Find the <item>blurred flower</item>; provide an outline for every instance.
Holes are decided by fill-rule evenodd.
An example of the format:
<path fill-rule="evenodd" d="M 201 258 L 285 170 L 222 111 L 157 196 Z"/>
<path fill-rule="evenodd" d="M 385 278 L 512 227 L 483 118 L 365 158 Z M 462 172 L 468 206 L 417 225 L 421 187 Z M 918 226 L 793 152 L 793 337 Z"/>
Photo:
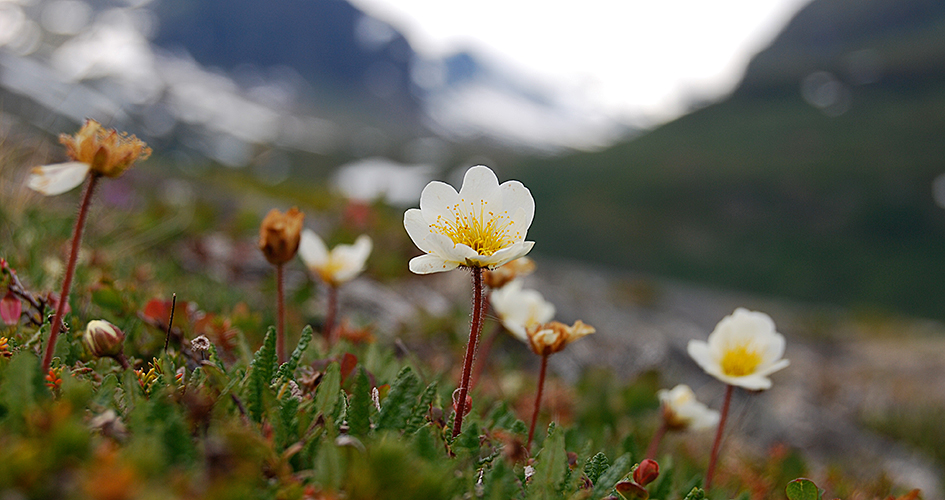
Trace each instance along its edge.
<path fill-rule="evenodd" d="M 207 351 L 211 347 L 211 343 L 209 339 L 205 335 L 201 335 L 191 340 L 191 348 L 196 351 Z"/>
<path fill-rule="evenodd" d="M 498 289 L 503 287 L 515 279 L 532 273 L 535 269 L 535 264 L 533 260 L 527 257 L 521 257 L 505 264 L 493 270 L 488 270 L 484 273 L 483 277 L 485 284 L 493 290 Z"/>
<path fill-rule="evenodd" d="M 500 185 L 494 172 L 486 166 L 479 165 L 471 168 L 466 172 L 460 192 L 442 182 L 429 182 L 421 194 L 420 209 L 408 209 L 404 217 L 405 228 L 415 245 L 427 254 L 410 259 L 409 267 L 412 272 L 419 274 L 447 271 L 460 266 L 480 267 L 493 269 L 528 253 L 535 243 L 523 239 L 534 217 L 534 201 L 528 189 L 518 181 L 508 181 Z"/>
<path fill-rule="evenodd" d="M 663 418 L 668 429 L 677 430 L 702 430 L 715 427 L 718 423 L 720 416 L 718 412 L 709 408 L 697 400 L 691 388 L 684 384 L 679 384 L 670 390 L 662 389 L 658 391 L 657 395 L 662 406 Z"/>
<path fill-rule="evenodd" d="M 274 265 L 284 264 L 293 258 L 297 252 L 299 247 L 304 214 L 295 207 L 291 207 L 285 214 L 276 209 L 272 209 L 263 220 L 260 227 L 260 237 L 258 246 L 268 261 Z"/>
<path fill-rule="evenodd" d="M 585 336 L 596 332 L 595 328 L 578 320 L 571 326 L 555 321 L 543 324 L 531 325 L 526 331 L 530 346 L 535 353 L 541 356 L 553 354 L 562 350 L 569 344 Z"/>
<path fill-rule="evenodd" d="M 117 177 L 121 175 L 137 161 L 147 159 L 151 153 L 151 149 L 142 141 L 132 135 L 112 129 L 105 129 L 97 121 L 88 119 L 76 135 L 72 136 L 64 134 L 60 135 L 60 142 L 65 146 L 67 155 L 74 161 L 64 163 L 35 167 L 28 178 L 28 187 L 45 195 L 57 195 L 70 190 L 81 184 L 89 172 L 108 177 Z"/>
<path fill-rule="evenodd" d="M 0 299 L 0 319 L 7 325 L 13 325 L 19 322 L 20 317 L 22 313 L 22 305 L 18 297 L 9 289 L 2 299 Z"/>
<path fill-rule="evenodd" d="M 4 357 L 7 358 L 12 357 L 12 352 L 9 345 L 9 339 L 6 337 L 0 337 L 0 357 Z"/>
<path fill-rule="evenodd" d="M 742 387 L 749 390 L 762 390 L 770 388 L 772 384 L 768 375 L 787 366 L 789 361 L 782 358 L 785 347 L 785 338 L 776 332 L 774 322 L 767 314 L 737 308 L 733 314 L 722 319 L 708 338 L 708 342 L 691 340 L 688 345 L 688 353 L 706 373 L 727 384 Z"/>
<path fill-rule="evenodd" d="M 329 251 L 322 239 L 313 231 L 309 229 L 302 230 L 299 255 L 310 271 L 316 274 L 326 283 L 334 287 L 338 286 L 354 278 L 364 270 L 366 261 L 372 250 L 373 243 L 370 237 L 366 235 L 359 236 L 353 245 L 341 244 L 336 246 Z"/>
<path fill-rule="evenodd" d="M 123 352 L 123 343 L 125 335 L 118 327 L 104 320 L 94 320 L 89 322 L 82 337 L 82 342 L 93 356 L 98 357 L 112 357 L 117 356 Z"/>
<path fill-rule="evenodd" d="M 555 311 L 554 305 L 544 300 L 543 296 L 538 291 L 531 289 L 522 289 L 522 280 L 514 280 L 501 288 L 494 290 L 491 294 L 490 299 L 493 307 L 504 327 L 517 338 L 525 343 L 529 342 L 526 331 L 529 327 L 548 322 L 554 317 Z"/>

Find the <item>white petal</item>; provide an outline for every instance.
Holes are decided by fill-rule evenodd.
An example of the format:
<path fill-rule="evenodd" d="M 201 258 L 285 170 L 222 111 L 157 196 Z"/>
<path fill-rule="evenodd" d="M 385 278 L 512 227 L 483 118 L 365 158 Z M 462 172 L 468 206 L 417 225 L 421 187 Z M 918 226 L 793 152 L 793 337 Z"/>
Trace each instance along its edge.
<path fill-rule="evenodd" d="M 491 194 L 499 187 L 499 183 L 495 174 L 489 167 L 482 165 L 477 165 L 468 169 L 464 177 L 463 184 L 459 193 L 459 197 L 467 200 L 465 201 L 486 199 L 495 195 Z"/>
<path fill-rule="evenodd" d="M 88 164 L 80 162 L 70 162 L 36 167 L 32 169 L 27 182 L 29 188 L 46 195 L 57 195 L 68 191 L 80 185 L 88 174 L 90 168 Z"/>
<path fill-rule="evenodd" d="M 428 274 L 438 272 L 448 271 L 454 269 L 459 266 L 457 262 L 448 262 L 439 257 L 434 254 L 427 254 L 412 258 L 409 262 L 409 268 L 411 272 L 418 274 Z"/>
<path fill-rule="evenodd" d="M 690 340 L 687 346 L 687 351 L 690 356 L 701 368 L 707 372 L 713 370 L 718 371 L 716 358 L 712 354 L 709 344 L 703 341 L 697 340 Z"/>
<path fill-rule="evenodd" d="M 479 259 L 482 266 L 486 266 L 494 268 L 526 255 L 534 246 L 534 242 L 528 241 L 516 243 L 509 247 L 502 249 L 490 256 L 484 256 Z"/>
<path fill-rule="evenodd" d="M 334 281 L 339 284 L 349 281 L 362 272 L 372 249 L 372 241 L 368 235 L 360 235 L 353 245 L 339 245 L 332 249 L 331 254 L 331 261 L 341 263 L 334 275 Z"/>
<path fill-rule="evenodd" d="M 740 377 L 724 377 L 720 378 L 723 382 L 750 390 L 767 390 L 773 385 L 770 379 L 762 375 L 756 373 L 751 375 Z"/>
<path fill-rule="evenodd" d="M 433 251 L 430 245 L 426 239 L 432 234 L 430 230 L 429 224 L 424 218 L 420 209 L 410 209 L 405 212 L 404 219 L 404 226 L 409 236 L 415 245 L 421 250 L 425 252 Z"/>
<path fill-rule="evenodd" d="M 420 209 L 427 224 L 439 223 L 438 216 L 448 221 L 452 222 L 455 218 L 455 213 L 451 210 L 459 203 L 459 196 L 453 187 L 445 183 L 437 181 L 434 181 L 427 184 L 422 191 L 420 201 Z"/>
<path fill-rule="evenodd" d="M 529 190 L 519 181 L 507 181 L 500 186 L 502 199 L 502 206 L 504 210 L 510 211 L 516 224 L 521 224 L 522 227 L 516 229 L 522 232 L 522 239 L 524 239 L 525 233 L 530 226 L 533 220 L 535 209 L 535 205 L 534 200 Z M 522 214 L 515 213 L 519 209 L 523 210 Z"/>
<path fill-rule="evenodd" d="M 761 369 L 759 369 L 758 374 L 764 376 L 769 375 L 786 367 L 790 364 L 789 360 L 785 359 L 780 359 L 780 360 L 772 364 Z"/>
<path fill-rule="evenodd" d="M 329 257 L 328 249 L 323 241 L 313 230 L 305 228 L 302 232 L 298 251 L 299 255 L 308 268 L 319 268 L 324 266 L 328 263 Z"/>

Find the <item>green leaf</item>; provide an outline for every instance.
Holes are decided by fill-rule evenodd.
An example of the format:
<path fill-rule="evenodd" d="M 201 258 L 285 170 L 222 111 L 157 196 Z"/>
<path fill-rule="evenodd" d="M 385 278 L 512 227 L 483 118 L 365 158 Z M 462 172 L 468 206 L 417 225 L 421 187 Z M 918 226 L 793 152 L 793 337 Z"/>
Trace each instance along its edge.
<path fill-rule="evenodd" d="M 822 493 L 815 484 L 811 480 L 804 478 L 799 478 L 789 482 L 786 487 L 785 492 L 789 500 L 821 500 Z"/>
<path fill-rule="evenodd" d="M 705 491 L 698 487 L 693 487 L 683 500 L 705 500 Z"/>
<path fill-rule="evenodd" d="M 315 398 L 315 411 L 325 417 L 332 415 L 338 403 L 340 396 L 340 386 L 341 382 L 340 367 L 339 362 L 330 362 L 327 367 L 318 386 Z"/>
<path fill-rule="evenodd" d="M 528 498 L 541 500 L 558 498 L 557 487 L 565 476 L 568 465 L 568 461 L 564 441 L 564 433 L 560 431 L 553 431 L 545 441 L 545 446 L 537 457 L 537 463 L 535 467 L 535 474 L 529 487 Z"/>
<path fill-rule="evenodd" d="M 592 484 L 596 484 L 601 475 L 610 465 L 609 460 L 603 452 L 598 452 L 597 454 L 587 460 L 584 467 L 584 473 Z"/>
<path fill-rule="evenodd" d="M 347 419 L 350 434 L 356 436 L 363 436 L 367 434 L 370 429 L 370 425 L 369 416 L 372 403 L 370 394 L 371 389 L 369 380 L 363 366 L 359 366 L 355 382 L 349 404 Z"/>
<path fill-rule="evenodd" d="M 404 367 L 397 376 L 391 387 L 378 416 L 377 425 L 377 430 L 398 430 L 403 429 L 409 418 L 419 392 L 419 380 L 409 367 Z"/>
<path fill-rule="evenodd" d="M 436 396 L 437 384 L 434 380 L 425 389 L 416 405 L 414 405 L 404 427 L 404 433 L 409 434 L 413 433 L 420 429 L 424 424 L 431 405 Z"/>
<path fill-rule="evenodd" d="M 265 407 L 265 397 L 272 379 L 276 361 L 276 352 L 275 348 L 276 340 L 275 328 L 270 327 L 259 350 L 254 355 L 248 376 L 249 377 L 247 407 L 253 419 L 257 422 L 261 422 Z"/>
<path fill-rule="evenodd" d="M 288 394 L 282 398 L 279 410 L 279 425 L 276 430 L 277 436 L 277 440 L 283 448 L 299 440 L 298 432 L 299 412 L 299 399 Z"/>
<path fill-rule="evenodd" d="M 313 331 L 311 325 L 306 325 L 302 332 L 297 346 L 292 353 L 289 359 L 279 367 L 277 377 L 286 380 L 290 379 L 292 374 L 297 367 L 301 358 L 308 346 L 313 336 Z"/>
<path fill-rule="evenodd" d="M 665 500 L 670 498 L 672 484 L 673 484 L 674 469 L 673 464 L 671 459 L 666 459 L 661 465 L 659 477 L 656 483 L 650 487 L 650 499 Z"/>
<path fill-rule="evenodd" d="M 599 476 L 598 481 L 594 483 L 594 488 L 591 497 L 596 498 L 603 496 L 612 490 L 615 484 L 624 476 L 629 472 L 630 454 L 624 454 L 615 460 L 613 464 L 609 467 Z"/>

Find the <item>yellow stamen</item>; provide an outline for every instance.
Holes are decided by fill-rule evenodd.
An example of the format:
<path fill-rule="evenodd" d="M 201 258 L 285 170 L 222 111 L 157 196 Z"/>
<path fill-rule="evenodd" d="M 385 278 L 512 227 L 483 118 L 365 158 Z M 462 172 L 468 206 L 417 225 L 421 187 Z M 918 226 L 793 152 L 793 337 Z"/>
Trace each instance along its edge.
<path fill-rule="evenodd" d="M 735 377 L 745 376 L 754 373 L 760 363 L 762 358 L 761 353 L 751 348 L 751 345 L 739 345 L 727 349 L 723 355 L 720 363 L 722 371 L 725 375 Z"/>
<path fill-rule="evenodd" d="M 467 201 L 463 200 L 448 209 L 453 216 L 453 220 L 448 220 L 442 216 L 438 216 L 436 222 L 430 225 L 431 229 L 450 238 L 454 244 L 465 244 L 474 250 L 480 255 L 489 256 L 521 239 L 520 231 L 513 231 L 514 222 L 509 215 L 507 210 L 498 214 L 486 210 L 487 201 L 480 199 L 478 214 L 476 214 L 476 206 L 475 202 L 469 202 L 468 208 L 464 207 Z"/>

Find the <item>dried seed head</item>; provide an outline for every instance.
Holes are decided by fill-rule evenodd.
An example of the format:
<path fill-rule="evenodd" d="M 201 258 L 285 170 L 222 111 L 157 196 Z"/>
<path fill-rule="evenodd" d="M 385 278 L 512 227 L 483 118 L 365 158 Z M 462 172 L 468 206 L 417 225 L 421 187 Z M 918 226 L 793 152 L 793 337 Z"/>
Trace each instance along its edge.
<path fill-rule="evenodd" d="M 72 160 L 88 164 L 92 172 L 109 177 L 118 177 L 137 161 L 147 159 L 152 151 L 145 143 L 132 135 L 112 129 L 106 129 L 97 121 L 89 119 L 74 136 L 64 134 L 60 135 L 60 143 L 65 146 L 67 154 Z"/>
<path fill-rule="evenodd" d="M 596 331 L 593 327 L 578 320 L 571 326 L 555 321 L 543 324 L 538 324 L 528 327 L 526 332 L 528 337 L 530 346 L 537 355 L 550 355 L 562 350 L 570 343 Z"/>
<path fill-rule="evenodd" d="M 298 250 L 301 236 L 304 214 L 294 206 L 284 214 L 276 209 L 272 209 L 263 220 L 260 229 L 259 247 L 268 261 L 274 265 L 284 264 L 293 258 Z"/>
<path fill-rule="evenodd" d="M 484 283 L 493 290 L 501 288 L 518 277 L 525 276 L 535 271 L 535 264 L 533 260 L 527 257 L 520 257 L 492 270 L 485 270 L 483 274 Z"/>

